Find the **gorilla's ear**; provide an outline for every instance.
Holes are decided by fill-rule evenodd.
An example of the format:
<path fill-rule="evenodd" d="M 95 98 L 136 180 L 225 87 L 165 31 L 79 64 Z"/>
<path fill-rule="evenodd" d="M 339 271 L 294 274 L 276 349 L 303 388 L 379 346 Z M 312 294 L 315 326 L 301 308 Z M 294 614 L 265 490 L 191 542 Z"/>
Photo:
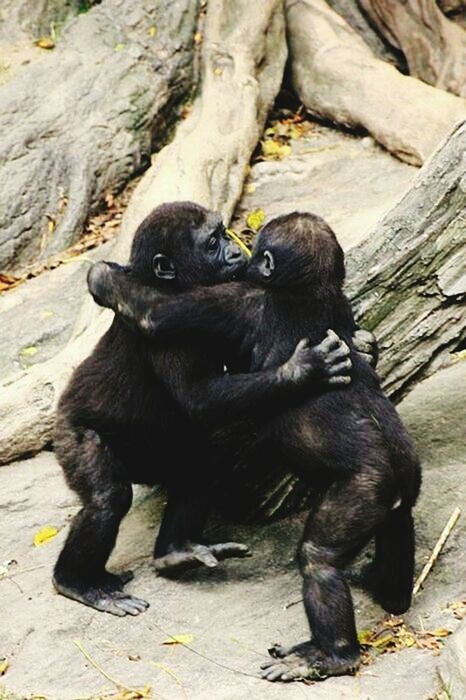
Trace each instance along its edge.
<path fill-rule="evenodd" d="M 261 274 L 265 278 L 270 278 L 275 268 L 275 262 L 273 254 L 269 250 L 265 250 L 259 263 L 259 270 Z"/>
<path fill-rule="evenodd" d="M 176 279 L 176 269 L 174 264 L 172 260 L 167 256 L 163 254 L 156 254 L 153 258 L 153 269 L 155 274 L 157 278 L 167 280 Z"/>

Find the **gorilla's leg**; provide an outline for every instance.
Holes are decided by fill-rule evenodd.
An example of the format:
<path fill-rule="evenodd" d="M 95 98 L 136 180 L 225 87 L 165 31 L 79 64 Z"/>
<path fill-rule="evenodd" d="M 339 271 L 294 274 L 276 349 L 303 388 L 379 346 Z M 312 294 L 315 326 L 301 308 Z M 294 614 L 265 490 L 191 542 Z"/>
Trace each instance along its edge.
<path fill-rule="evenodd" d="M 313 640 L 289 648 L 275 647 L 269 651 L 277 659 L 263 665 L 265 678 L 272 681 L 278 680 L 287 681 L 305 679 L 317 680 L 332 676 L 355 673 L 360 663 L 360 654 L 356 631 L 351 593 L 342 570 L 370 539 L 376 527 L 385 519 L 390 501 L 386 490 L 380 481 L 384 477 L 379 473 L 357 473 L 346 479 L 333 483 L 317 504 L 308 519 L 299 552 L 300 566 L 303 577 L 303 594 L 305 607 Z"/>
<path fill-rule="evenodd" d="M 99 610 L 122 616 L 127 614 L 136 615 L 148 608 L 148 603 L 122 592 L 122 587 L 132 576 L 130 572 L 119 576 L 107 572 L 105 566 L 115 543 L 120 523 L 130 507 L 132 499 L 132 487 L 118 461 L 94 430 L 86 430 L 79 436 L 74 432 L 69 432 L 57 450 L 65 471 L 68 483 L 80 496 L 83 506 L 73 520 L 65 543 L 55 567 L 53 580 L 56 590 L 61 594 Z M 64 447 L 68 447 L 67 460 L 63 459 Z"/>
<path fill-rule="evenodd" d="M 204 565 L 208 567 L 216 567 L 219 560 L 230 557 L 241 557 L 249 555 L 249 550 L 246 545 L 234 542 L 210 543 L 203 539 L 203 531 L 209 508 L 210 489 L 206 484 L 202 485 L 199 481 L 187 489 L 186 485 L 169 488 L 168 501 L 154 549 L 154 561 L 156 570 L 162 575 L 172 575 L 197 566 Z"/>
<path fill-rule="evenodd" d="M 410 607 L 412 594 L 414 567 L 415 541 L 414 523 L 411 509 L 401 505 L 390 512 L 384 523 L 377 529 L 375 539 L 374 586 L 374 596 L 386 611 L 395 614 L 402 614 Z"/>

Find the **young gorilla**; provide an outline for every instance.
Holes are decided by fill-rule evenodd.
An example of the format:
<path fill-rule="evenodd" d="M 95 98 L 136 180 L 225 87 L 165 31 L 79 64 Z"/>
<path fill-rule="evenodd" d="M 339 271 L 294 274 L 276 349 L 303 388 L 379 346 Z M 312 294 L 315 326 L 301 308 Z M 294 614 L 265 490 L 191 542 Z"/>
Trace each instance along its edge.
<path fill-rule="evenodd" d="M 289 648 L 277 646 L 269 651 L 274 659 L 263 666 L 267 680 L 318 679 L 357 671 L 360 659 L 351 594 L 342 570 L 371 538 L 375 536 L 375 594 L 386 611 L 399 615 L 410 606 L 414 560 L 414 530 L 412 512 L 420 486 L 420 469 L 415 450 L 392 404 L 383 394 L 376 374 L 354 350 L 352 339 L 355 327 L 350 307 L 343 294 L 344 260 L 342 251 L 331 229 L 321 218 L 312 215 L 294 213 L 269 222 L 258 235 L 245 277 L 249 285 L 228 284 L 163 301 L 149 289 L 136 288 L 123 272 L 100 264 L 90 277 L 91 288 L 101 301 L 119 311 L 128 321 L 153 338 L 183 337 L 197 328 L 235 341 L 241 353 L 250 352 L 250 372 L 264 371 L 283 362 L 300 338 L 307 335 L 313 344 L 321 341 L 327 328 L 333 328 L 350 346 L 353 366 L 351 386 L 308 398 L 252 428 L 255 434 L 249 459 L 280 460 L 319 491 L 309 514 L 299 552 L 305 607 L 313 639 Z"/>
<path fill-rule="evenodd" d="M 222 342 L 210 343 L 198 336 L 189 343 L 146 339 L 117 317 L 91 355 L 77 369 L 59 403 L 55 433 L 55 449 L 69 486 L 77 492 L 84 506 L 76 516 L 55 567 L 53 584 L 60 593 L 97 609 L 117 615 L 138 614 L 149 604 L 121 591 L 128 578 L 108 573 L 104 567 L 114 546 L 120 522 L 131 506 L 133 483 L 164 483 L 168 488 L 168 502 L 154 550 L 156 568 L 170 573 L 179 566 L 200 563 L 214 567 L 220 558 L 248 554 L 247 546 L 235 543 L 205 544 L 201 539 L 215 473 L 208 433 L 192 417 L 209 414 L 227 422 L 230 416 L 294 400 L 311 380 L 323 391 L 328 383 L 349 382 L 346 346 L 334 334 L 314 349 L 305 341 L 299 342 L 285 361 L 258 373 L 222 378 L 227 354 Z M 138 227 L 131 253 L 131 268 L 135 278 L 172 298 L 182 290 L 189 290 L 195 285 L 219 283 L 231 279 L 246 263 L 239 247 L 227 237 L 219 216 L 189 202 L 160 206 Z M 218 391 L 220 381 L 224 391 Z"/>

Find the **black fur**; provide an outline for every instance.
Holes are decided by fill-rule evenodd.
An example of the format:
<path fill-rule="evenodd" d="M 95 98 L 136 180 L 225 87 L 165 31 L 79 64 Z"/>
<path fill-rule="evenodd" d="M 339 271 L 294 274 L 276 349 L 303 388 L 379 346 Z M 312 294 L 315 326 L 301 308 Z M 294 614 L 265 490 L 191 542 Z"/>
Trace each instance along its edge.
<path fill-rule="evenodd" d="M 339 381 L 332 368 L 337 360 L 339 346 L 329 354 L 302 343 L 282 364 L 259 373 L 222 378 L 227 352 L 222 339 L 210 343 L 198 333 L 185 345 L 175 339 L 153 340 L 134 330 L 118 316 L 88 359 L 77 368 L 58 406 L 55 435 L 55 451 L 70 487 L 77 492 L 84 506 L 74 520 L 54 571 L 54 584 L 59 592 L 86 604 L 117 615 L 139 614 L 148 604 L 121 591 L 123 583 L 104 568 L 114 545 L 121 520 L 132 504 L 132 483 L 165 484 L 168 490 L 168 503 L 154 550 L 157 570 L 167 573 L 198 562 L 213 567 L 221 557 L 247 555 L 247 546 L 235 543 L 206 544 L 201 538 L 215 476 L 209 429 L 195 419 L 210 416 L 224 422 L 233 412 L 256 411 L 264 404 L 292 401 L 310 377 L 324 377 L 330 366 L 330 382 Z M 194 285 L 218 283 L 232 278 L 246 263 L 238 246 L 228 238 L 219 216 L 189 202 L 160 206 L 141 225 L 135 235 L 129 266 L 121 273 L 130 284 L 138 283 L 170 300 Z"/>
<path fill-rule="evenodd" d="M 387 611 L 399 614 L 410 606 L 414 556 L 414 528 L 411 512 L 420 488 L 420 468 L 414 448 L 391 402 L 383 395 L 376 373 L 355 351 L 352 338 L 356 328 L 350 307 L 343 293 L 344 269 L 343 253 L 330 227 L 317 216 L 295 213 L 276 219 L 264 227 L 257 238 L 244 282 L 222 285 L 212 289 L 199 289 L 170 301 L 124 283 L 124 275 L 113 270 L 103 284 L 107 304 L 116 309 L 119 299 L 124 301 L 124 318 L 148 336 L 188 338 L 200 332 L 228 340 L 243 366 L 246 362 L 252 374 L 283 364 L 301 337 L 308 337 L 312 345 L 320 342 L 330 327 L 350 346 L 353 368 L 351 386 L 324 393 L 309 393 L 294 406 L 263 414 L 242 428 L 241 441 L 247 452 L 242 457 L 252 463 L 279 459 L 319 491 L 309 515 L 299 551 L 305 605 L 313 640 L 289 649 L 274 648 L 275 659 L 264 666 L 264 676 L 270 680 L 287 680 L 353 673 L 360 663 L 351 594 L 343 573 L 343 569 L 373 536 L 376 544 L 375 568 L 376 594 Z M 217 433 L 217 443 L 226 457 L 237 454 L 238 434 L 230 428 Z"/>

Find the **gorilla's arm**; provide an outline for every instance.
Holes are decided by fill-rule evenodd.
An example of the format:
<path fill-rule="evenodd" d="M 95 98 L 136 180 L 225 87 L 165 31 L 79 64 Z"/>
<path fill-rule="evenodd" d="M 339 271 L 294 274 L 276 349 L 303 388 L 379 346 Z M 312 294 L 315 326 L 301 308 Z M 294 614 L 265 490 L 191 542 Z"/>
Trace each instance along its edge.
<path fill-rule="evenodd" d="M 111 308 L 128 323 L 147 337 L 155 337 L 160 341 L 188 341 L 200 333 L 203 340 L 210 334 L 233 345 L 234 354 L 239 354 L 246 349 L 250 351 L 249 340 L 260 320 L 262 305 L 262 291 L 239 283 L 231 283 L 199 288 L 186 294 L 165 295 L 141 283 L 131 275 L 129 270 L 113 264 L 98 263 L 91 271 L 88 277 L 89 288 L 97 302 Z M 168 377 L 167 388 L 190 415 L 211 422 L 254 414 L 266 408 L 273 410 L 281 409 L 312 391 L 321 392 L 332 386 L 341 386 L 350 383 L 351 365 L 348 346 L 330 331 L 326 338 L 318 345 L 311 347 L 306 339 L 299 342 L 290 358 L 280 366 L 250 373 L 215 375 L 207 377 L 201 371 L 199 376 L 189 367 L 189 357 L 180 358 L 175 367 L 175 360 L 170 360 L 171 366 L 158 368 L 158 375 Z"/>
<path fill-rule="evenodd" d="M 240 282 L 233 282 L 207 287 L 199 287 L 186 293 L 166 294 L 143 283 L 131 274 L 131 269 L 113 263 L 99 262 L 92 267 L 88 274 L 88 288 L 97 304 L 111 309 L 130 325 L 149 338 L 156 338 L 161 341 L 190 340 L 196 332 L 238 344 L 245 342 L 250 331 L 254 331 L 257 319 L 262 307 L 263 293 L 259 288 L 255 288 Z"/>
<path fill-rule="evenodd" d="M 311 347 L 307 339 L 301 340 L 288 360 L 278 367 L 247 373 L 205 377 L 187 372 L 187 363 L 183 360 L 179 365 L 182 370 L 178 375 L 172 368 L 167 388 L 192 417 L 213 425 L 245 416 L 257 416 L 258 412 L 268 414 L 284 409 L 314 394 L 320 394 L 328 388 L 350 384 L 351 361 L 349 357 L 349 347 L 334 333 L 330 331 L 319 345 Z"/>

